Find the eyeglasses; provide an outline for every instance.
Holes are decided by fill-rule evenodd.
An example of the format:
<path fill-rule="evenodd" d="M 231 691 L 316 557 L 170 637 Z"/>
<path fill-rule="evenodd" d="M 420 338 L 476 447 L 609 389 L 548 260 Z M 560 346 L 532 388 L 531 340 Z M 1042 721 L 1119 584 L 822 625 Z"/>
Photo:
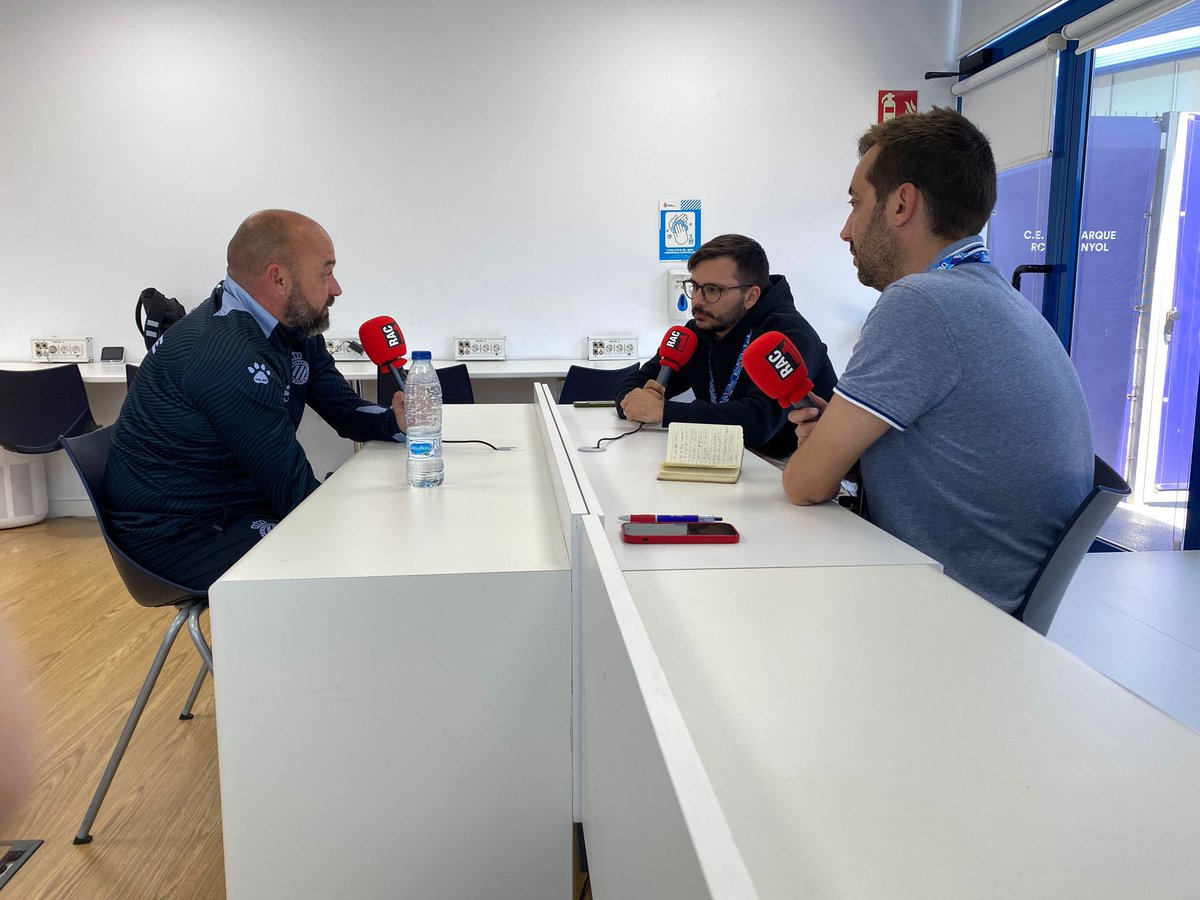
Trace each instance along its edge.
<path fill-rule="evenodd" d="M 723 286 L 715 284 L 700 284 L 689 278 L 682 283 L 685 296 L 691 300 L 697 292 L 702 294 L 705 302 L 712 303 L 718 303 L 724 292 L 739 289 L 744 289 L 754 286 L 750 284 L 740 284 L 729 286 Z"/>

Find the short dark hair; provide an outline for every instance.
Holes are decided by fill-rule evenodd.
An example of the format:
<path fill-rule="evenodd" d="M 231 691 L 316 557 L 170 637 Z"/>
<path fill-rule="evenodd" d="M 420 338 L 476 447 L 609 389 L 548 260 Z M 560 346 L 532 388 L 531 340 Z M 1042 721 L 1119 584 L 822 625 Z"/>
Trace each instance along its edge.
<path fill-rule="evenodd" d="M 965 117 L 950 108 L 935 108 L 929 112 L 903 115 L 873 126 L 864 133 L 858 143 L 859 157 L 864 156 L 872 147 L 879 146 L 879 152 L 866 177 L 875 190 L 878 204 L 903 183 L 911 183 L 925 195 L 930 212 L 930 228 L 937 237 L 953 240 L 981 232 L 988 221 L 996 203 L 996 168 L 988 139 Z"/>
<path fill-rule="evenodd" d="M 725 234 L 713 238 L 699 247 L 687 261 L 687 267 L 690 272 L 701 262 L 721 257 L 729 256 L 733 258 L 737 266 L 739 283 L 759 286 L 764 292 L 770 287 L 770 273 L 768 259 L 762 247 L 757 241 L 739 234 Z"/>

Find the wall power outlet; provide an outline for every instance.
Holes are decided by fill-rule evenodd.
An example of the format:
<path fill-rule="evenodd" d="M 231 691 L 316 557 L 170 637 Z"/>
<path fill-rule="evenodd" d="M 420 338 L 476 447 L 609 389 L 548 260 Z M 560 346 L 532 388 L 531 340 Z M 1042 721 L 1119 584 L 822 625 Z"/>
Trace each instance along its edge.
<path fill-rule="evenodd" d="M 80 363 L 93 361 L 92 338 L 31 338 L 31 353 L 33 361 L 50 362 L 69 362 Z"/>
<path fill-rule="evenodd" d="M 362 360 L 366 358 L 364 353 L 355 350 L 350 346 L 351 342 L 358 346 L 357 338 L 349 337 L 332 337 L 327 335 L 324 339 L 328 351 L 335 360 L 350 361 Z"/>
<path fill-rule="evenodd" d="M 617 359 L 638 359 L 638 341 L 636 337 L 588 337 L 586 341 L 587 359 L 592 360 Z"/>
<path fill-rule="evenodd" d="M 455 360 L 506 360 L 506 337 L 456 337 L 455 342 L 456 347 Z"/>

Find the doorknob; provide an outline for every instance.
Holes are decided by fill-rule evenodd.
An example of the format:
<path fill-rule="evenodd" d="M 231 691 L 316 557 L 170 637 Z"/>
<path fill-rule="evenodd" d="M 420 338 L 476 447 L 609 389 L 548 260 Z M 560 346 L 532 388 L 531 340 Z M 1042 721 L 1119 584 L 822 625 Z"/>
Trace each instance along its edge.
<path fill-rule="evenodd" d="M 1012 284 L 1015 289 L 1019 291 L 1021 278 L 1025 273 L 1048 274 L 1053 271 L 1053 266 L 1048 264 L 1025 264 L 1015 267 L 1012 278 Z"/>
<path fill-rule="evenodd" d="M 1174 307 L 1166 314 L 1163 334 L 1164 342 L 1169 344 L 1171 341 L 1175 324 L 1179 320 L 1181 315 L 1177 307 Z"/>

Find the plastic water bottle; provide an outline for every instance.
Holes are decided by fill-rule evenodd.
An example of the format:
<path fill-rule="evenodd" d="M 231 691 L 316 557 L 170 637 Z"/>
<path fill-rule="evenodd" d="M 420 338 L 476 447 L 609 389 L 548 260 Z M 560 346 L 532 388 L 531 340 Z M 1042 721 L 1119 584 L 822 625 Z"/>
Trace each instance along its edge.
<path fill-rule="evenodd" d="M 406 384 L 406 406 L 408 459 L 407 464 L 407 481 L 410 486 L 420 488 L 436 487 L 442 484 L 444 477 L 441 434 L 442 418 L 442 391 L 439 379 L 432 365 L 430 352 L 417 350 L 412 355 L 413 363 Z"/>

